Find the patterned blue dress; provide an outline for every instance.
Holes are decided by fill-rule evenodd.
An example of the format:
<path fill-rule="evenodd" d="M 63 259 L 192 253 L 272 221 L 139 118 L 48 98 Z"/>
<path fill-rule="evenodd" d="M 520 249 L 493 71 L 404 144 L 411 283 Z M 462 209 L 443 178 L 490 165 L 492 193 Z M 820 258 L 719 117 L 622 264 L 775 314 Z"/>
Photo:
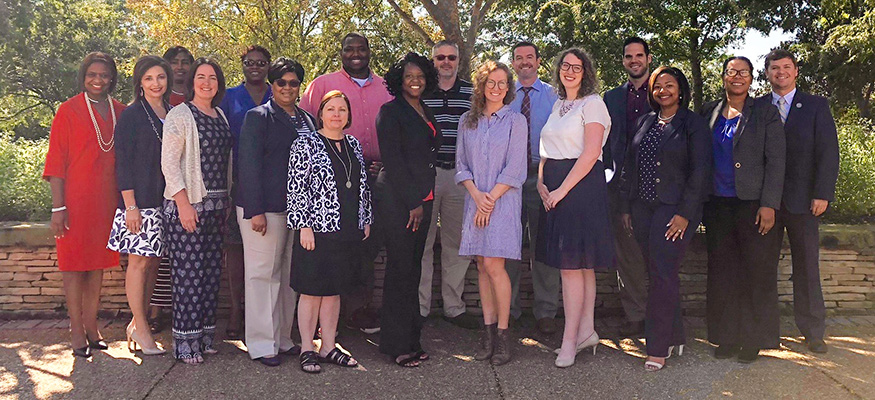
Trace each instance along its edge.
<path fill-rule="evenodd" d="M 202 202 L 192 204 L 197 212 L 199 221 L 196 231 L 192 233 L 185 231 L 180 223 L 177 205 L 173 200 L 165 200 L 164 211 L 166 241 L 169 247 L 172 283 L 174 355 L 179 359 L 193 358 L 202 355 L 203 351 L 212 349 L 216 323 L 216 313 L 222 264 L 222 249 L 227 209 L 230 205 L 228 190 L 229 164 L 233 138 L 228 124 L 221 115 L 214 118 L 203 113 L 192 104 L 185 103 L 191 110 L 198 127 L 202 174 L 208 195 Z"/>
<path fill-rule="evenodd" d="M 522 195 L 521 188 L 527 176 L 527 145 L 528 137 L 526 120 L 524 116 L 505 106 L 488 118 L 481 116 L 475 129 L 468 127 L 467 122 L 470 112 L 463 114 L 460 120 L 457 140 L 456 169 L 455 181 L 459 184 L 467 180 L 473 180 L 474 185 L 482 192 L 489 192 L 498 184 L 504 184 L 512 187 L 498 199 L 487 226 L 482 228 L 475 226 L 474 218 L 477 210 L 477 206 L 470 194 L 466 193 L 461 242 L 459 256 L 499 257 L 519 260 L 521 256 L 522 227 L 521 223 Z"/>

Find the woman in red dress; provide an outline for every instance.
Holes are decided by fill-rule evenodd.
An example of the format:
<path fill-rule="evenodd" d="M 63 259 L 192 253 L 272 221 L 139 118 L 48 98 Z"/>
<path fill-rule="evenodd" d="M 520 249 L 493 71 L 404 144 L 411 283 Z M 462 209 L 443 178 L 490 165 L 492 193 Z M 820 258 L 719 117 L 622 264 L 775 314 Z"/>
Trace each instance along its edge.
<path fill-rule="evenodd" d="M 92 52 L 85 57 L 79 70 L 78 81 L 83 92 L 69 99 L 60 106 L 52 124 L 43 178 L 49 181 L 52 194 L 52 210 L 51 227 L 56 240 L 59 267 L 62 272 L 67 306 L 71 328 L 71 341 L 74 356 L 89 357 L 92 349 L 107 349 L 98 330 L 97 317 L 104 269 L 119 265 L 119 254 L 107 249 L 106 244 L 111 230 L 117 197 L 114 163 L 114 131 L 116 120 L 125 106 L 109 96 L 117 84 L 117 71 L 115 62 L 109 55 L 99 52 Z"/>

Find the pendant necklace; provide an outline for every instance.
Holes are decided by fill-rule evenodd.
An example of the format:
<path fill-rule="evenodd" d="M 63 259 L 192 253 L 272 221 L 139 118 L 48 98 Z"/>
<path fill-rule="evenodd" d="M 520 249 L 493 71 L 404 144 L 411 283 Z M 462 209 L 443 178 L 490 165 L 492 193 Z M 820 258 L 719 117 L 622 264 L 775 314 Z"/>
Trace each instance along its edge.
<path fill-rule="evenodd" d="M 344 164 L 339 152 L 335 147 L 331 140 L 326 137 L 327 142 L 328 140 L 328 145 L 332 150 L 337 157 L 343 167 L 346 174 L 346 183 L 345 185 L 348 189 L 352 187 L 351 180 L 351 167 L 352 169 L 350 154 L 349 156 L 349 151 L 346 152 L 347 158 L 349 164 L 349 168 Z M 343 141 L 341 141 L 341 146 L 343 145 Z"/>
<path fill-rule="evenodd" d="M 160 142 L 162 142 L 162 138 L 158 131 L 158 130 L 147 108 L 145 99 L 141 103 L 142 105 L 145 113 L 148 118 L 149 121 L 153 131 Z M 165 110 L 169 108 L 165 103 Z"/>
<path fill-rule="evenodd" d="M 116 116 L 114 112 L 113 100 L 112 100 L 111 96 L 107 95 L 107 99 L 109 104 L 109 109 L 112 120 L 113 131 L 108 141 L 104 141 L 102 134 L 91 105 L 92 102 L 96 103 L 99 101 L 90 99 L 87 93 L 84 93 L 86 100 L 86 105 L 95 130 L 100 148 L 105 153 L 107 153 L 113 149 L 114 143 L 114 131 L 116 124 Z"/>

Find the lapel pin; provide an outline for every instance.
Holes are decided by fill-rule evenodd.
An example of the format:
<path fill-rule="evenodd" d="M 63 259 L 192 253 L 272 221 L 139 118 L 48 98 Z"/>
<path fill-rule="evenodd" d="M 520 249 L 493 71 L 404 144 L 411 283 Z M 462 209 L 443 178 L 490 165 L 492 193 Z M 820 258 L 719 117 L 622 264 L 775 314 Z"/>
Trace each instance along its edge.
<path fill-rule="evenodd" d="M 796 108 L 802 108 L 802 104 L 800 103 L 796 103 Z"/>

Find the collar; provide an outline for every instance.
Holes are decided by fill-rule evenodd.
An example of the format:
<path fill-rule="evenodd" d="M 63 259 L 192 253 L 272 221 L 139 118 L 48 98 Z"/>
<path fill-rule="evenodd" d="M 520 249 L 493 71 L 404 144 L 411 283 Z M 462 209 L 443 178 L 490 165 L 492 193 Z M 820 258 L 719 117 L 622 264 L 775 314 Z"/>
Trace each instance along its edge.
<path fill-rule="evenodd" d="M 511 112 L 509 105 L 503 105 L 500 109 L 492 114 L 496 116 L 500 119 L 502 119 L 506 116 Z"/>
<path fill-rule="evenodd" d="M 627 90 L 632 91 L 638 91 L 645 90 L 645 92 L 648 88 L 648 81 L 646 81 L 640 86 L 642 87 L 635 88 L 632 82 L 627 80 L 626 85 Z"/>
<path fill-rule="evenodd" d="M 787 105 L 790 105 L 793 101 L 794 98 L 798 88 L 794 88 L 794 89 L 785 95 L 781 96 L 774 92 L 771 92 L 772 98 L 772 102 L 773 104 L 777 104 L 778 99 L 782 97 L 785 99 Z"/>
<path fill-rule="evenodd" d="M 536 92 L 542 92 L 547 84 L 538 78 L 532 85 L 531 88 Z M 520 83 L 519 81 L 515 81 L 516 91 L 519 92 L 521 91 L 523 87 Z"/>
<path fill-rule="evenodd" d="M 446 90 L 441 89 L 439 86 L 435 89 L 439 92 L 449 93 L 450 92 L 457 92 L 460 90 L 461 86 L 461 82 L 462 80 L 457 75 L 454 81 L 453 85 L 450 89 Z"/>
<path fill-rule="evenodd" d="M 369 74 L 364 85 L 362 87 L 370 85 L 373 81 L 374 80 L 374 76 L 373 72 L 369 67 Z M 340 72 L 348 79 L 352 82 L 358 84 L 348 72 L 342 67 L 341 66 L 340 71 Z M 354 79 L 358 79 L 360 78 L 356 78 Z"/>

